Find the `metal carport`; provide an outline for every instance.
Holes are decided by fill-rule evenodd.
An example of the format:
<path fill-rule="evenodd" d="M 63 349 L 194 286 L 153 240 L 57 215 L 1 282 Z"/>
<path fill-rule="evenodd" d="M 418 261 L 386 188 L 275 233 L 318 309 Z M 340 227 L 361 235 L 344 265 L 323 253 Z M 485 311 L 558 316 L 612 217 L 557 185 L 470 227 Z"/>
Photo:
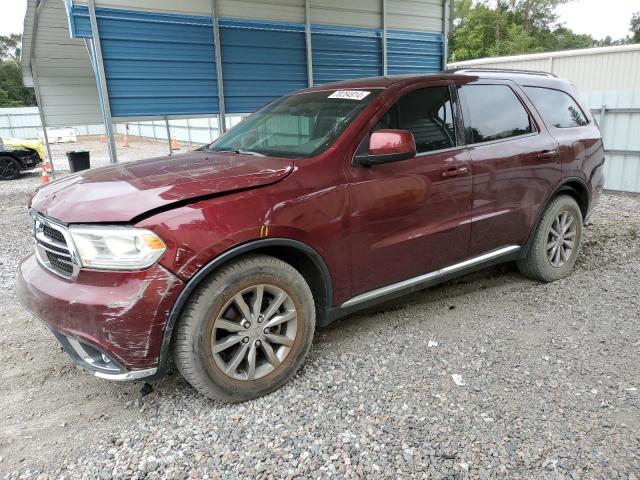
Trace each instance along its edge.
<path fill-rule="evenodd" d="M 348 2 L 336 0 L 192 0 L 183 2 L 131 0 L 28 0 L 21 61 L 26 83 L 36 88 L 43 126 L 60 126 L 104 122 L 111 161 L 117 162 L 112 121 L 123 121 L 181 118 L 251 112 L 281 95 L 312 85 L 349 78 L 401 73 L 432 72 L 442 69 L 446 58 L 446 38 L 450 0 L 355 0 Z"/>

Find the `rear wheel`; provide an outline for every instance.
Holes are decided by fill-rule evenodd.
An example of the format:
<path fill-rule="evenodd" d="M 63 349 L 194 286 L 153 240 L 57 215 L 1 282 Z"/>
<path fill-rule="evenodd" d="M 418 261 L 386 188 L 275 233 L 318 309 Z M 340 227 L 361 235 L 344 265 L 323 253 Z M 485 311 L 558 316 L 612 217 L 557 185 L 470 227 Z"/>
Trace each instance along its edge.
<path fill-rule="evenodd" d="M 7 156 L 0 156 L 0 180 L 10 180 L 18 178 L 20 174 L 21 166 L 19 162 L 15 158 Z"/>
<path fill-rule="evenodd" d="M 549 282 L 565 277 L 573 267 L 577 258 L 582 238 L 583 219 L 581 210 L 575 200 L 570 195 L 559 195 L 552 199 L 546 208 L 535 231 L 532 243 L 525 259 L 518 261 L 518 267 L 523 274 L 531 278 Z"/>
<path fill-rule="evenodd" d="M 276 390 L 290 379 L 301 365 L 311 345 L 315 324 L 315 307 L 310 289 L 298 271 L 283 261 L 266 255 L 253 255 L 222 268 L 197 289 L 185 308 L 177 328 L 174 346 L 174 360 L 178 369 L 188 382 L 201 393 L 211 398 L 234 403 L 256 398 Z"/>

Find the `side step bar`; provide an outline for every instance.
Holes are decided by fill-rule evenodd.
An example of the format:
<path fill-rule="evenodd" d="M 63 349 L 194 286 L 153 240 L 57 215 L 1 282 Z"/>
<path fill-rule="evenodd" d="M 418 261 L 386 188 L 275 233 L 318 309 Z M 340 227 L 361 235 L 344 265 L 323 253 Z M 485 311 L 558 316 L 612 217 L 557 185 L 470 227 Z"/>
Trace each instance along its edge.
<path fill-rule="evenodd" d="M 437 279 L 466 269 L 514 252 L 522 248 L 517 245 L 510 245 L 501 248 L 447 267 L 393 284 L 386 286 L 360 294 L 348 300 L 339 307 L 343 309 L 381 297 L 425 283 L 430 282 Z"/>

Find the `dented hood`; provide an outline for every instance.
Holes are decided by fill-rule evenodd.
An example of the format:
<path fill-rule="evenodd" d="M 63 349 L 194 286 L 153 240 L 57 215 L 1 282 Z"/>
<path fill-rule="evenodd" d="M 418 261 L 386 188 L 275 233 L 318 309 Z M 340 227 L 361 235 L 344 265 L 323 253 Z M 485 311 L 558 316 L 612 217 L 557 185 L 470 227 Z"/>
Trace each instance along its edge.
<path fill-rule="evenodd" d="M 293 160 L 244 155 L 198 151 L 184 154 L 141 161 L 84 171 L 61 179 L 38 189 L 31 200 L 30 207 L 37 211 L 65 223 L 127 222 L 149 211 L 179 202 L 190 201 L 239 190 L 272 184 L 288 176 L 293 170 Z"/>

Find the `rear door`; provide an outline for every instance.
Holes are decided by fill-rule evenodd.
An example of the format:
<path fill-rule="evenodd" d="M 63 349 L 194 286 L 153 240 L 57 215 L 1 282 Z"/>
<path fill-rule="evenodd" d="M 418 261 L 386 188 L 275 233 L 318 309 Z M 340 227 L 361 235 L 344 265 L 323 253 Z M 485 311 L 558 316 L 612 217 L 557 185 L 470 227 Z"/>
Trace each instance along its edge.
<path fill-rule="evenodd" d="M 471 182 L 468 153 L 458 137 L 461 132 L 457 124 L 457 107 L 452 83 L 444 80 L 409 86 L 389 100 L 385 112 L 380 114 L 374 129 L 400 129 L 412 131 L 416 142 L 418 154 L 415 158 L 368 167 L 348 165 L 347 172 L 349 183 L 351 244 L 353 264 L 352 282 L 354 295 L 430 272 L 462 260 L 466 258 L 470 231 L 469 214 L 471 203 Z"/>
<path fill-rule="evenodd" d="M 535 107 L 545 120 L 550 133 L 559 143 L 559 152 L 564 177 L 581 177 L 587 184 L 592 171 L 603 164 L 603 149 L 601 135 L 599 130 L 588 111 L 582 109 L 574 97 L 569 92 L 549 87 L 535 86 L 523 86 L 522 88 Z"/>
<path fill-rule="evenodd" d="M 457 88 L 462 108 L 466 139 L 469 146 L 473 184 L 473 198 L 471 212 L 471 234 L 469 255 L 473 257 L 509 245 L 524 245 L 551 188 L 559 182 L 561 174 L 557 143 L 548 133 L 541 119 L 520 89 L 513 82 L 496 80 L 478 80 L 461 84 Z"/>

